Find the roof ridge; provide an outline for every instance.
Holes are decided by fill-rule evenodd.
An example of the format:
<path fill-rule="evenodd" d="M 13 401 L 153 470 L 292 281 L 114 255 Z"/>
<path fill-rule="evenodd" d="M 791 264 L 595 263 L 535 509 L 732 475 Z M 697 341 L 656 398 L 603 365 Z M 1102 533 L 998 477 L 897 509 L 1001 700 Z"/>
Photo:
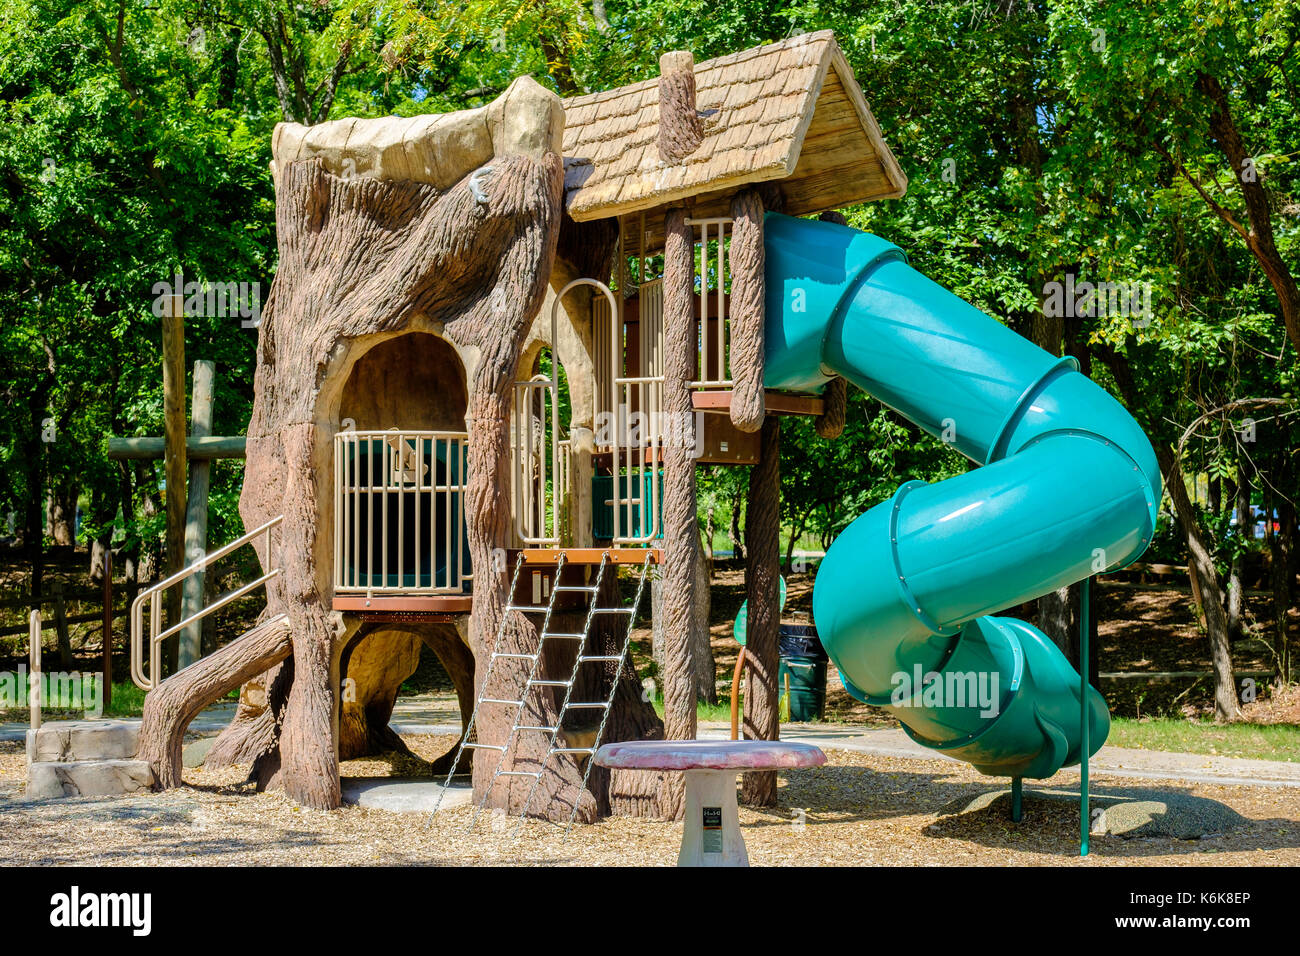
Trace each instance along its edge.
<path fill-rule="evenodd" d="M 802 205 L 824 210 L 821 199 L 849 202 L 900 196 L 906 183 L 883 139 L 832 30 L 819 30 L 716 57 L 695 65 L 699 106 L 704 122 L 704 136 L 697 150 L 680 163 L 664 163 L 657 150 L 659 78 L 653 77 L 620 87 L 565 99 L 566 208 L 575 219 L 601 218 L 768 180 L 794 177 L 815 116 L 824 116 L 830 136 L 815 137 L 810 153 L 820 174 L 808 168 L 803 175 L 817 181 L 804 189 Z M 839 76 L 829 114 L 819 108 L 828 75 Z M 855 170 L 860 176 L 826 178 L 831 170 Z"/>
<path fill-rule="evenodd" d="M 833 30 L 825 29 L 806 33 L 796 34 L 778 41 L 720 55 L 695 64 L 696 77 L 702 72 L 771 55 L 800 46 L 824 43 L 831 47 L 837 46 Z M 628 95 L 632 92 L 658 86 L 658 74 L 625 85 L 564 98 L 562 102 L 566 107 L 597 103 L 610 99 Z"/>

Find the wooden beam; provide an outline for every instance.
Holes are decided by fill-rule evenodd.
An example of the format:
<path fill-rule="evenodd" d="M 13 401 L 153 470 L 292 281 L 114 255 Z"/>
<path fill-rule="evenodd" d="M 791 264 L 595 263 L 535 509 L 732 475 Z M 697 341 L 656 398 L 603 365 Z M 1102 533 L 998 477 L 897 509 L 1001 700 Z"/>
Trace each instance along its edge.
<path fill-rule="evenodd" d="M 765 391 L 765 403 L 768 414 L 781 415 L 821 416 L 824 406 L 823 399 L 817 395 L 803 395 L 769 390 Z M 695 410 L 714 411 L 730 411 L 732 390 L 697 389 L 692 394 L 692 403 Z"/>
<path fill-rule="evenodd" d="M 525 565 L 551 566 L 556 564 L 562 552 L 565 556 L 565 565 L 599 565 L 604 555 L 608 554 L 610 564 L 640 566 L 645 560 L 649 551 L 651 564 L 660 564 L 663 559 L 663 550 L 658 548 L 622 547 L 594 548 L 530 548 L 522 549 Z M 520 551 L 507 551 L 507 565 L 511 567 Z"/>
<path fill-rule="evenodd" d="M 104 712 L 108 713 L 112 699 L 112 661 L 113 639 L 113 570 L 112 547 L 104 547 L 102 588 L 103 592 L 102 643 L 102 674 L 103 682 L 101 703 Z"/>
<path fill-rule="evenodd" d="M 209 459 L 195 459 L 190 466 L 189 485 L 184 534 L 184 548 L 188 564 L 199 560 L 206 551 L 209 488 L 211 467 Z M 200 359 L 194 363 L 191 399 L 191 436 L 197 438 L 209 437 L 211 432 L 214 398 L 215 363 Z M 202 621 L 194 621 L 179 634 L 178 667 L 186 667 L 201 656 Z M 205 572 L 197 572 L 182 583 L 181 619 L 186 619 L 202 609 Z"/>
<path fill-rule="evenodd" d="M 206 460 L 221 458 L 244 458 L 246 454 L 246 438 L 242 436 L 214 436 L 202 437 L 190 436 L 185 443 L 188 458 Z M 156 459 L 165 457 L 165 439 L 154 437 L 132 437 L 122 438 L 114 437 L 108 439 L 108 458 L 113 459 Z"/>
<path fill-rule="evenodd" d="M 335 594 L 332 600 L 332 609 L 336 611 L 370 613 L 465 614 L 471 610 L 472 599 L 470 595 L 395 595 Z"/>
<path fill-rule="evenodd" d="M 166 572 L 169 577 L 184 568 L 184 526 L 187 503 L 186 486 L 186 415 L 184 309 L 179 289 L 169 300 L 170 307 L 162 319 L 162 345 L 164 408 L 166 507 Z M 180 620 L 180 592 L 172 587 L 167 594 L 169 624 Z"/>

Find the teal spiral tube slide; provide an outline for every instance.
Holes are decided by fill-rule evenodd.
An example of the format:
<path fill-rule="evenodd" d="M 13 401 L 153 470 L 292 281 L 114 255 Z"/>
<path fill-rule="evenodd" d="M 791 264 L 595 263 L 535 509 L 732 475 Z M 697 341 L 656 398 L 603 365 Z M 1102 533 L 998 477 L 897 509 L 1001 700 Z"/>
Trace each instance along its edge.
<path fill-rule="evenodd" d="M 1041 779 L 1082 760 L 1080 677 L 1050 639 L 1026 622 L 990 614 L 1138 559 L 1152 538 L 1161 488 L 1156 456 L 1140 427 L 1115 399 L 1079 371 L 1073 359 L 1052 356 L 909 267 L 902 251 L 885 240 L 847 227 L 769 213 L 765 219 L 766 387 L 816 392 L 834 375 L 842 376 L 930 433 L 949 442 L 981 467 L 939 483 L 907 482 L 891 498 L 856 518 L 834 542 L 817 572 L 813 602 L 817 632 L 851 694 L 895 714 L 913 739 L 992 774 Z M 1101 695 L 1089 688 L 1090 751 L 1103 745 L 1110 717 Z"/>

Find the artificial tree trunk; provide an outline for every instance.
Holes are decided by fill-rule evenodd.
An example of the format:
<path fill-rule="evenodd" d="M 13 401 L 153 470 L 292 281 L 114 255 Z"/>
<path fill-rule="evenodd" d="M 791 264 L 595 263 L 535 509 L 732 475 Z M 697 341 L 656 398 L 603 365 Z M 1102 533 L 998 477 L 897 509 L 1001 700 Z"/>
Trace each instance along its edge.
<path fill-rule="evenodd" d="M 431 648 L 451 680 L 458 699 L 463 734 L 473 707 L 473 656 L 452 623 L 364 623 L 346 644 L 340 656 L 341 694 L 339 725 L 339 751 L 341 761 L 374 754 L 402 754 L 419 760 L 389 724 L 402 683 L 418 670 L 422 647 Z M 455 744 L 429 764 L 430 774 L 446 774 L 458 748 Z M 466 749 L 457 772 L 468 772 L 473 752 Z"/>
<path fill-rule="evenodd" d="M 697 723 L 696 696 L 691 635 L 694 628 L 697 583 L 696 564 L 700 562 L 696 509 L 696 482 L 693 434 L 694 416 L 689 382 L 695 378 L 697 350 L 693 312 L 694 235 L 684 210 L 676 209 L 666 215 L 663 290 L 664 368 L 663 404 L 665 420 L 674 424 L 675 438 L 665 441 L 663 507 L 663 666 L 664 732 L 667 740 L 687 740 L 696 737 Z M 680 773 L 665 774 L 660 794 L 660 814 L 667 819 L 679 819 L 684 809 L 684 779 Z"/>
<path fill-rule="evenodd" d="M 759 193 L 753 189 L 745 189 L 732 198 L 730 209 L 733 222 L 729 258 L 732 281 L 730 301 L 730 367 L 733 384 L 729 419 L 741 432 L 756 432 L 761 428 L 765 417 L 765 393 L 763 381 L 765 344 L 765 306 L 763 217 L 764 209 Z"/>
<path fill-rule="evenodd" d="M 151 764 L 159 789 L 176 787 L 182 784 L 182 749 L 185 727 L 208 704 L 287 658 L 291 651 L 288 622 L 283 615 L 269 616 L 242 637 L 170 678 L 146 695 L 140 731 L 139 758 Z"/>
<path fill-rule="evenodd" d="M 330 608 L 332 439 L 338 420 L 337 395 L 323 390 L 329 373 L 365 338 L 433 327 L 478 361 L 468 372 L 469 457 L 465 540 L 475 569 L 470 637 L 481 675 L 504 612 L 505 582 L 491 572 L 495 550 L 508 546 L 508 411 L 520 349 L 544 296 L 558 236 L 563 167 L 558 154 L 564 116 L 557 98 L 526 77 L 481 112 L 410 121 L 396 155 L 391 148 L 394 120 L 343 121 L 329 129 L 278 126 L 275 139 L 280 266 L 259 327 L 259 353 L 241 509 L 247 528 L 284 516 L 270 553 L 258 550 L 263 567 L 282 570 L 268 585 L 268 612 L 287 614 L 292 638 L 292 665 L 262 677 L 272 702 L 247 747 L 228 740 L 227 751 L 258 749 L 259 778 L 307 806 L 329 809 L 339 804 L 338 746 L 334 733 L 340 639 L 351 630 Z M 517 616 L 507 622 L 502 650 L 536 646 L 535 627 Z M 511 715 L 487 712 L 479 722 L 480 740 L 505 739 Z M 565 761 L 551 789 L 577 789 L 576 764 Z M 539 742 L 524 735 L 510 760 L 525 760 Z M 514 801 L 514 787 L 493 795 L 496 806 Z M 487 778 L 475 767 L 475 785 L 481 794 Z"/>
<path fill-rule="evenodd" d="M 746 586 L 747 602 L 745 713 L 743 731 L 746 739 L 778 740 L 780 730 L 778 682 L 780 609 L 779 601 L 780 463 L 780 419 L 769 416 L 762 427 L 760 459 L 751 472 L 746 527 Z M 776 803 L 776 773 L 771 771 L 745 773 L 742 785 L 742 799 L 747 805 L 770 806 Z"/>

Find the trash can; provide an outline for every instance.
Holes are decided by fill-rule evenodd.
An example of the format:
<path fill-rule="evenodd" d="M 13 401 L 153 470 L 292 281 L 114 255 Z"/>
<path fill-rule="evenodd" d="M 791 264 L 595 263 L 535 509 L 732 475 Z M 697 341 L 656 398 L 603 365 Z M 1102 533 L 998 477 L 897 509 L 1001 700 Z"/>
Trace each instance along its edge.
<path fill-rule="evenodd" d="M 779 633 L 779 648 L 780 662 L 778 675 L 779 693 L 787 698 L 789 721 L 800 722 L 822 719 L 824 712 L 826 692 L 828 658 L 817 636 L 814 625 L 782 624 Z"/>

